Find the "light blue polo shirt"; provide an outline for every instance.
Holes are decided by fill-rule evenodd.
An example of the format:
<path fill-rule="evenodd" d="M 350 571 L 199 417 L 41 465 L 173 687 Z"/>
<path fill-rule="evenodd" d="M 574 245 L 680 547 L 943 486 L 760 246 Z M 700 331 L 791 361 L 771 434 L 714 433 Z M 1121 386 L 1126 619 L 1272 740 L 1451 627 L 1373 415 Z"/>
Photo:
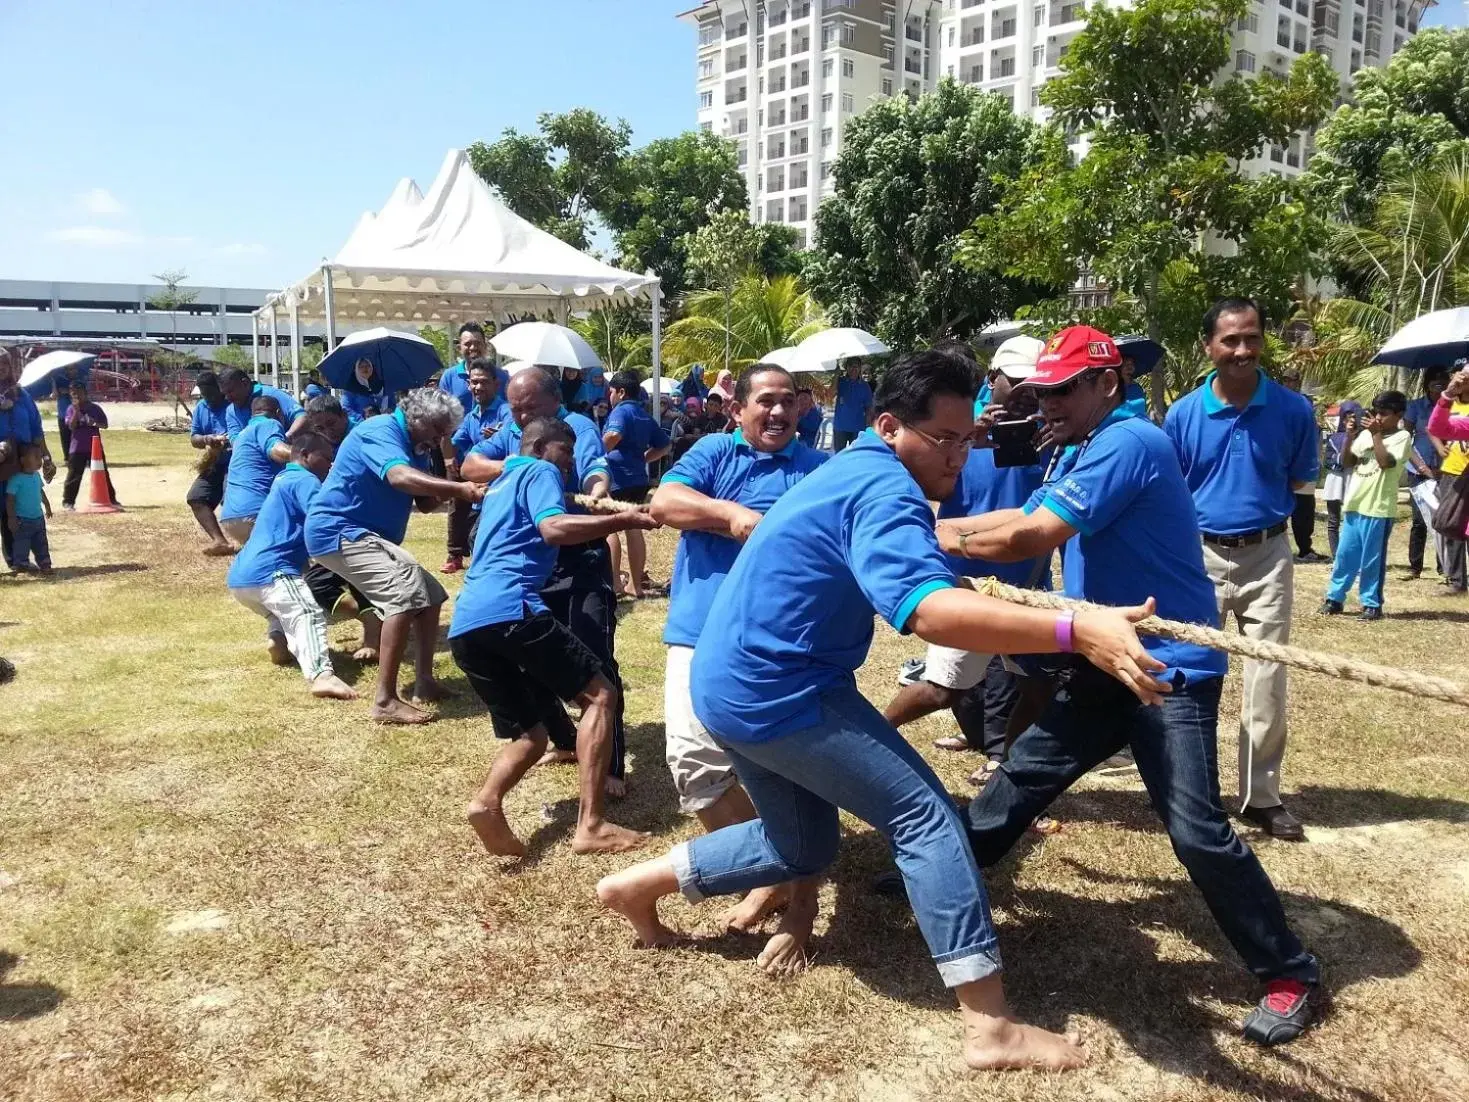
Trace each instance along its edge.
<path fill-rule="evenodd" d="M 481 431 L 487 428 L 491 430 L 491 435 L 512 418 L 509 404 L 497 394 L 494 400 L 486 406 L 473 402 L 451 438 L 457 460 L 461 463 L 470 450 L 477 444 L 488 439 Z"/>
<path fill-rule="evenodd" d="M 549 611 L 539 594 L 555 566 L 558 549 L 545 541 L 537 526 L 547 518 L 566 513 L 562 472 L 547 460 L 518 455 L 507 458 L 502 475 L 487 490 L 464 587 L 456 599 L 448 633 L 450 639 L 489 625 L 518 621 L 534 614 Z"/>
<path fill-rule="evenodd" d="M 855 672 L 866 659 L 872 641 L 874 613 L 902 632 L 921 601 L 933 592 L 953 587 L 956 581 L 935 536 L 933 512 L 921 490 L 895 454 L 875 433 L 866 430 L 849 447 L 780 496 L 740 553 L 709 608 L 708 622 L 719 627 L 702 632 L 696 645 L 691 677 L 694 711 L 704 725 L 723 740 L 756 743 L 803 730 L 820 721 L 820 695 L 837 686 L 855 688 Z"/>
<path fill-rule="evenodd" d="M 226 477 L 222 503 L 219 515 L 221 520 L 243 519 L 257 516 L 275 479 L 284 467 L 269 456 L 272 445 L 285 441 L 285 431 L 276 418 L 260 415 L 255 417 L 235 436 L 232 448 L 232 457 Z"/>
<path fill-rule="evenodd" d="M 737 429 L 735 433 L 706 436 L 697 441 L 662 478 L 664 483 L 680 483 L 708 497 L 735 502 L 763 515 L 792 487 L 831 457 L 794 439 L 778 453 L 760 452 L 748 444 Z M 709 531 L 682 531 L 676 548 L 670 604 L 663 638 L 664 644 L 691 647 L 697 642 L 718 589 L 735 562 L 742 545 L 734 539 Z"/>
<path fill-rule="evenodd" d="M 293 425 L 297 418 L 304 416 L 304 410 L 300 404 L 292 395 L 276 387 L 261 383 L 254 383 L 250 400 L 245 403 L 243 407 L 228 403 L 225 412 L 226 432 L 232 440 L 251 420 L 251 404 L 255 398 L 265 396 L 276 398 L 287 427 Z"/>
<path fill-rule="evenodd" d="M 994 449 L 976 448 L 971 451 L 952 494 L 939 505 L 938 519 L 964 518 L 1000 510 L 1023 508 L 1043 482 L 1044 465 L 1003 468 L 995 466 Z M 1010 563 L 995 563 L 984 559 L 949 556 L 949 563 L 956 576 L 979 577 L 994 577 L 1011 585 L 1044 589 L 1050 589 L 1050 554 L 1042 558 Z"/>
<path fill-rule="evenodd" d="M 603 430 L 604 434 L 615 432 L 621 435 L 618 445 L 605 454 L 613 490 L 648 486 L 649 478 L 644 455 L 648 449 L 668 446 L 669 436 L 637 399 L 625 399 L 612 409 Z"/>
<path fill-rule="evenodd" d="M 438 386 L 440 390 L 450 394 L 459 400 L 465 412 L 469 412 L 474 403 L 467 379 L 467 366 L 464 360 L 460 360 L 441 374 Z M 497 366 L 495 373 L 499 381 L 498 395 L 503 396 L 510 380 L 509 372 Z"/>
<path fill-rule="evenodd" d="M 1148 414 L 1148 405 L 1146 393 L 1141 385 L 1135 381 L 1128 384 L 1125 389 L 1122 407 L 1133 416 L 1146 418 Z"/>
<path fill-rule="evenodd" d="M 864 379 L 851 380 L 844 375 L 838 380 L 837 395 L 833 417 L 833 427 L 835 431 L 848 432 L 860 432 L 867 427 L 866 410 L 874 404 L 873 391 Z"/>
<path fill-rule="evenodd" d="M 428 458 L 416 453 L 401 409 L 390 415 L 371 418 L 351 429 L 339 449 L 328 476 L 308 513 L 306 525 L 307 550 L 314 557 L 336 553 L 344 541 L 357 541 L 372 533 L 392 543 L 401 543 L 406 533 L 413 502 L 412 496 L 391 486 L 386 480 L 389 469 L 404 463 L 425 471 L 429 469 Z"/>
<path fill-rule="evenodd" d="M 249 538 L 234 559 L 226 579 L 230 588 L 268 586 L 279 575 L 298 577 L 302 575 L 308 560 L 304 531 L 305 519 L 311 502 L 323 485 L 315 474 L 295 462 L 286 465 L 271 487 L 260 510 Z"/>
<path fill-rule="evenodd" d="M 572 430 L 575 438 L 574 451 L 574 481 L 567 490 L 586 490 L 588 481 L 596 474 L 605 474 L 608 470 L 601 434 L 594 422 L 582 415 L 570 412 L 562 406 L 555 415 Z M 510 416 L 493 436 L 474 445 L 469 452 L 493 460 L 503 460 L 519 455 L 521 448 L 522 428 Z"/>
<path fill-rule="evenodd" d="M 210 406 L 202 397 L 194 407 L 191 418 L 191 435 L 211 436 L 216 435 L 230 435 L 227 420 L 228 402 L 224 402 L 217 410 Z M 218 457 L 215 464 L 215 470 L 220 474 L 225 474 L 232 451 L 226 449 Z"/>
<path fill-rule="evenodd" d="M 1116 409 L 1081 446 L 1067 449 L 1050 478 L 1024 507 L 1027 514 L 1044 507 L 1078 531 L 1063 551 L 1064 595 L 1107 605 L 1132 606 L 1154 596 L 1159 617 L 1217 627 L 1219 623 L 1214 588 L 1204 567 L 1202 543 L 1189 490 L 1167 435 L 1150 421 Z M 1228 666 L 1224 652 L 1146 636 L 1142 641 L 1151 655 L 1169 667 L 1159 678 L 1167 681 L 1180 672 L 1188 682 L 1223 676 Z"/>
<path fill-rule="evenodd" d="M 1289 519 L 1295 508 L 1294 482 L 1315 483 L 1319 473 L 1319 436 L 1310 400 L 1270 380 L 1262 370 L 1255 392 L 1243 411 L 1221 400 L 1212 391 L 1216 372 L 1211 372 L 1199 387 L 1174 403 L 1167 412 L 1163 428 L 1173 443 L 1188 487 L 1192 492 L 1199 528 L 1211 535 L 1237 535 L 1266 529 Z"/>

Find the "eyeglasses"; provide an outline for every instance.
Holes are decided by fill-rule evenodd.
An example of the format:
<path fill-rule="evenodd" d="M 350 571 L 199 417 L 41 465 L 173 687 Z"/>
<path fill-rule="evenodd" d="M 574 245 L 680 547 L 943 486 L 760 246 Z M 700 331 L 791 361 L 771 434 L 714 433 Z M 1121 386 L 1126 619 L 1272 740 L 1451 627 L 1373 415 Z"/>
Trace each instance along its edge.
<path fill-rule="evenodd" d="M 1087 370 L 1065 383 L 1055 386 L 1041 389 L 1039 394 L 1040 398 L 1064 398 L 1070 396 L 1082 383 L 1096 378 L 1101 373 L 1096 370 Z"/>
<path fill-rule="evenodd" d="M 912 431 L 942 454 L 967 454 L 974 446 L 973 436 L 945 439 L 937 438 L 907 422 L 899 422 Z"/>

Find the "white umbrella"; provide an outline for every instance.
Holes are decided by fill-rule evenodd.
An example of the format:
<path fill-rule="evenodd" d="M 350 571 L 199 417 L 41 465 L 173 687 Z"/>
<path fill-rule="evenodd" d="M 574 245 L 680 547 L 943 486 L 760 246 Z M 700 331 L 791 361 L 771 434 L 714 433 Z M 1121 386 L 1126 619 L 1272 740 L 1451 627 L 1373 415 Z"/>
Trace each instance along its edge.
<path fill-rule="evenodd" d="M 541 365 L 585 370 L 602 366 L 595 352 L 582 336 L 566 326 L 540 322 L 522 322 L 510 326 L 492 337 L 489 342 L 502 357 Z"/>
<path fill-rule="evenodd" d="M 536 366 L 535 364 L 527 361 L 517 360 L 512 360 L 502 364 L 502 369 L 506 372 L 507 376 L 512 377 L 524 370 Z"/>
<path fill-rule="evenodd" d="M 659 391 L 662 396 L 674 396 L 680 393 L 680 381 L 664 376 L 659 379 Z M 651 377 L 643 381 L 641 385 L 643 390 L 650 396 L 654 393 L 654 382 Z"/>
<path fill-rule="evenodd" d="M 1394 334 L 1373 359 L 1373 363 L 1420 369 L 1441 365 L 1447 366 L 1456 360 L 1469 357 L 1469 306 L 1426 313 L 1416 318 Z"/>
<path fill-rule="evenodd" d="M 835 368 L 841 360 L 853 358 L 884 355 L 890 351 L 889 347 L 870 333 L 856 328 L 833 328 L 814 334 L 797 345 L 797 367 L 790 370 L 814 371 Z"/>
<path fill-rule="evenodd" d="M 53 373 L 71 366 L 89 364 L 95 360 L 95 355 L 76 351 L 58 350 L 41 355 L 30 361 L 23 369 L 18 382 L 21 387 L 28 388 L 43 382 Z"/>
<path fill-rule="evenodd" d="M 771 351 L 759 359 L 761 364 L 773 364 L 789 371 L 794 371 L 799 360 L 797 348 L 793 346 L 788 346 Z"/>

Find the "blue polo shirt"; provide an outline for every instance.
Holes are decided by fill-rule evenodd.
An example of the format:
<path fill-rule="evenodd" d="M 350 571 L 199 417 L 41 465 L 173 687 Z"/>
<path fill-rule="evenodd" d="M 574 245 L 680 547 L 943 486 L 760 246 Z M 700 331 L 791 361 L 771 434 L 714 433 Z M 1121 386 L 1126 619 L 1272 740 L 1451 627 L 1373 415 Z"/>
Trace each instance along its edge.
<path fill-rule="evenodd" d="M 739 432 L 703 437 L 664 475 L 663 481 L 683 484 L 710 498 L 733 501 L 763 515 L 795 484 L 822 465 L 830 457 L 794 439 L 781 452 L 767 453 L 753 449 Z M 666 645 L 695 646 L 715 595 L 734 563 L 743 545 L 733 539 L 713 532 L 689 530 L 680 534 L 673 567 L 671 599 L 663 639 Z"/>
<path fill-rule="evenodd" d="M 425 471 L 429 469 L 428 458 L 416 453 L 401 409 L 390 415 L 372 418 L 351 429 L 339 449 L 329 474 L 308 513 L 306 525 L 307 550 L 314 557 L 337 552 L 344 541 L 357 541 L 372 533 L 395 544 L 403 542 L 413 503 L 412 496 L 390 486 L 385 477 L 391 468 L 406 463 Z"/>
<path fill-rule="evenodd" d="M 644 455 L 648 449 L 668 446 L 669 436 L 637 399 L 624 399 L 611 411 L 603 430 L 604 434 L 616 432 L 621 438 L 617 446 L 605 453 L 613 491 L 628 488 L 646 487 L 650 483 Z"/>
<path fill-rule="evenodd" d="M 996 467 L 993 449 L 972 449 L 952 494 L 939 505 L 938 519 L 964 518 L 1001 510 L 1023 508 L 1043 482 L 1044 470 L 1042 465 L 1004 468 Z M 950 567 L 957 576 L 994 577 L 1011 585 L 1044 589 L 1050 589 L 1049 554 L 1041 558 L 1009 563 L 995 563 L 984 559 L 949 556 Z"/>
<path fill-rule="evenodd" d="M 1432 413 L 1435 402 L 1426 396 L 1421 396 L 1408 402 L 1403 420 L 1412 424 L 1413 430 L 1412 444 L 1414 453 L 1430 468 L 1436 471 L 1440 465 L 1440 460 L 1427 431 L 1427 422 Z M 1408 464 L 1407 471 L 1411 484 L 1421 480 L 1412 466 Z"/>
<path fill-rule="evenodd" d="M 1163 428 L 1173 443 L 1188 487 L 1192 493 L 1199 527 L 1210 535 L 1237 535 L 1269 528 L 1288 519 L 1295 509 L 1295 482 L 1314 483 L 1319 475 L 1319 436 L 1310 400 L 1279 385 L 1260 372 L 1256 390 L 1242 411 L 1216 397 L 1212 386 L 1216 373 L 1211 372 L 1200 387 L 1171 405 Z"/>
<path fill-rule="evenodd" d="M 1148 406 L 1146 393 L 1140 384 L 1134 381 L 1128 384 L 1125 389 L 1122 407 L 1133 416 L 1146 418 L 1148 414 Z"/>
<path fill-rule="evenodd" d="M 838 380 L 837 395 L 833 417 L 834 430 L 844 432 L 860 432 L 867 427 L 866 410 L 873 405 L 873 393 L 866 381 L 861 379 L 853 380 L 844 375 Z"/>
<path fill-rule="evenodd" d="M 230 588 L 268 586 L 279 575 L 300 577 L 308 562 L 304 526 L 310 504 L 323 485 L 315 474 L 298 463 L 287 463 L 272 485 L 260 509 L 251 535 L 234 559 L 226 579 Z"/>
<path fill-rule="evenodd" d="M 201 397 L 194 407 L 191 419 L 191 435 L 212 436 L 229 434 L 226 416 L 229 406 L 229 402 L 224 402 L 216 409 Z M 216 460 L 215 471 L 222 475 L 226 472 L 231 454 L 230 449 L 225 449 Z"/>
<path fill-rule="evenodd" d="M 836 686 L 855 687 L 855 672 L 868 657 L 876 613 L 901 632 L 923 598 L 956 582 L 934 533 L 934 515 L 920 488 L 890 448 L 870 430 L 779 498 L 741 551 L 709 608 L 708 622 L 719 629 L 702 632 L 696 645 L 691 677 L 694 711 L 702 723 L 722 740 L 756 743 L 800 731 L 820 721 L 820 695 Z"/>
<path fill-rule="evenodd" d="M 560 407 L 556 417 L 571 428 L 575 437 L 574 452 L 574 482 L 566 488 L 569 492 L 585 490 L 588 482 L 594 475 L 606 473 L 608 469 L 602 442 L 602 434 L 590 419 Z M 492 460 L 504 460 L 520 454 L 522 430 L 513 417 L 508 417 L 491 439 L 478 441 L 469 451 Z"/>
<path fill-rule="evenodd" d="M 340 394 L 340 402 L 348 418 L 349 424 L 355 425 L 367 419 L 369 409 L 376 409 L 378 414 L 392 413 L 395 405 L 392 396 L 380 391 L 370 394 L 364 394 L 343 388 Z"/>
<path fill-rule="evenodd" d="M 461 359 L 441 374 L 438 386 L 440 390 L 452 395 L 459 400 L 465 412 L 469 412 L 474 402 L 467 379 L 467 364 Z M 499 382 L 498 394 L 503 395 L 510 380 L 509 372 L 497 366 L 495 373 Z"/>
<path fill-rule="evenodd" d="M 819 406 L 814 405 L 812 409 L 798 419 L 797 424 L 797 435 L 799 440 L 807 446 L 813 448 L 817 446 L 821 427 L 825 416 L 823 409 Z"/>
<path fill-rule="evenodd" d="M 275 418 L 261 415 L 255 417 L 236 435 L 232 447 L 233 457 L 226 477 L 222 504 L 219 515 L 221 520 L 243 519 L 257 516 L 275 479 L 284 466 L 270 457 L 269 450 L 274 444 L 284 441 L 286 432 Z"/>
<path fill-rule="evenodd" d="M 329 393 L 328 388 L 316 383 L 308 383 L 304 391 L 306 400 L 310 400 L 314 398 L 324 396 Z"/>
<path fill-rule="evenodd" d="M 452 615 L 448 633 L 450 639 L 485 626 L 516 621 L 548 610 L 539 594 L 556 564 L 557 548 L 547 543 L 539 532 L 539 524 L 547 518 L 565 513 L 563 477 L 558 467 L 545 460 L 519 455 L 507 458 L 502 475 L 491 484 L 485 496 L 470 565 Z"/>
<path fill-rule="evenodd" d="M 14 391 L 14 406 L 8 410 L 0 410 L 0 440 L 13 438 L 16 442 L 22 444 L 39 442 L 44 439 L 44 432 L 38 408 L 35 402 L 27 392 L 17 387 Z"/>
<path fill-rule="evenodd" d="M 287 426 L 293 425 L 297 418 L 304 416 L 304 410 L 296 399 L 286 392 L 269 384 L 257 383 L 253 386 L 250 400 L 242 406 L 227 404 L 225 414 L 228 435 L 233 439 L 251 420 L 251 404 L 254 398 L 265 396 L 276 398 L 281 412 Z"/>
<path fill-rule="evenodd" d="M 506 401 L 498 395 L 487 407 L 473 402 L 450 440 L 461 463 L 469 451 L 477 444 L 487 439 L 482 430 L 489 427 L 492 436 L 512 415 Z"/>
<path fill-rule="evenodd" d="M 1219 622 L 1214 587 L 1204 567 L 1202 544 L 1193 501 L 1168 436 L 1151 422 L 1118 409 L 1081 446 L 1067 449 L 1049 479 L 1024 507 L 1027 514 L 1044 507 L 1077 530 L 1063 553 L 1064 595 L 1107 605 L 1132 606 L 1154 596 L 1159 617 L 1217 627 Z M 1159 678 L 1167 681 L 1180 672 L 1188 682 L 1224 676 L 1228 657 L 1222 652 L 1173 641 L 1144 636 L 1146 650 L 1169 668 Z"/>

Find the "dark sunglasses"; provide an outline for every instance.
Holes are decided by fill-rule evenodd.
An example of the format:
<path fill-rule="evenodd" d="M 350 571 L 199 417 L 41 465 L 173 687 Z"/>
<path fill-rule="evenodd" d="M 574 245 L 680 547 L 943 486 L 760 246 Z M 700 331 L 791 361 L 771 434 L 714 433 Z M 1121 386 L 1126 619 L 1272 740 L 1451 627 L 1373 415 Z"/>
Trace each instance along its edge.
<path fill-rule="evenodd" d="M 1047 397 L 1060 398 L 1068 397 L 1074 392 L 1085 382 L 1095 379 L 1101 374 L 1100 370 L 1094 369 L 1089 369 L 1065 383 L 1056 386 L 1041 388 L 1036 388 L 1039 397 L 1043 399 Z"/>

